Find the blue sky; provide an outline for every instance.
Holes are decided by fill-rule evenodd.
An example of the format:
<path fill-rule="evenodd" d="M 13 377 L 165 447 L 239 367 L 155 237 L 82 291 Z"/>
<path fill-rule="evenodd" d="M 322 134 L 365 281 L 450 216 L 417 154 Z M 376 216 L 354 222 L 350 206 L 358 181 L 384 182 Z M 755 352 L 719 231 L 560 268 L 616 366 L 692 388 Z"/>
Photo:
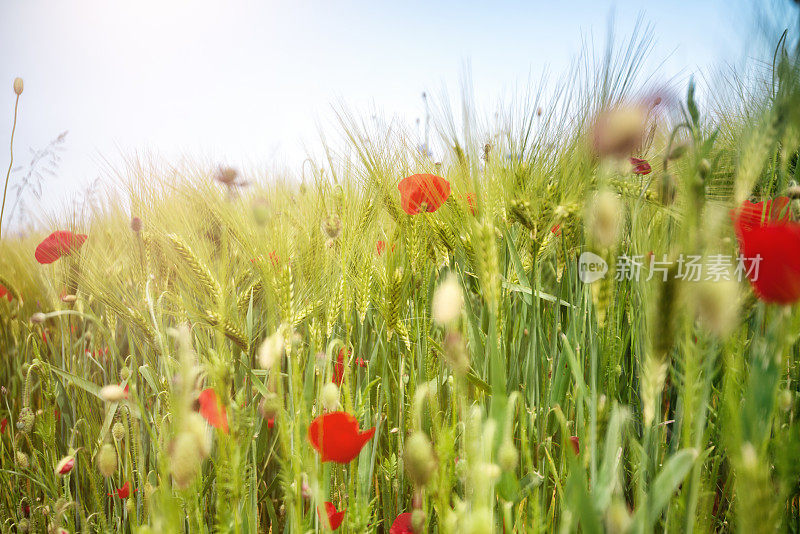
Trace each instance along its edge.
<path fill-rule="evenodd" d="M 103 173 L 103 160 L 118 161 L 123 154 L 148 151 L 170 159 L 184 155 L 246 167 L 280 165 L 299 168 L 304 146 L 316 144 L 318 127 L 332 124 L 331 103 L 342 102 L 358 110 L 370 106 L 412 120 L 422 115 L 421 93 L 448 87 L 455 93 L 465 62 L 469 62 L 478 101 L 489 101 L 537 77 L 546 67 L 554 76 L 564 71 L 586 38 L 602 47 L 612 12 L 619 35 L 634 31 L 638 14 L 652 24 L 656 45 L 650 67 L 667 58 L 660 75 L 684 80 L 724 61 L 736 65 L 754 50 L 745 48 L 753 29 L 752 15 L 743 0 L 590 1 L 477 2 L 471 1 L 417 2 L 344 1 L 146 0 L 113 3 L 106 0 L 71 0 L 67 2 L 0 0 L 0 147 L 8 144 L 13 106 L 12 80 L 18 75 L 26 80 L 16 138 L 18 161 L 27 165 L 29 149 L 42 147 L 64 130 L 69 130 L 57 177 L 47 181 L 48 211 Z M 7 151 L 3 149 L 0 167 L 7 165 Z"/>

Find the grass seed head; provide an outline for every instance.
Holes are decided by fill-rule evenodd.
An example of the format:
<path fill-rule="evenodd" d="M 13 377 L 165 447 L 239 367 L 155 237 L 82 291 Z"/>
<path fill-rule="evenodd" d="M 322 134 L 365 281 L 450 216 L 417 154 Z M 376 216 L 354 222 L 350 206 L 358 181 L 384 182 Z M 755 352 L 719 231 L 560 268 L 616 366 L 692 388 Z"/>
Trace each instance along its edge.
<path fill-rule="evenodd" d="M 464 304 L 464 299 L 462 291 L 456 275 L 451 273 L 447 277 L 443 283 L 439 286 L 434 294 L 432 305 L 432 312 L 434 320 L 441 325 L 448 325 L 455 322 L 461 314 Z"/>
<path fill-rule="evenodd" d="M 594 241 L 599 247 L 604 248 L 610 247 L 616 243 L 620 232 L 622 219 L 622 204 L 617 194 L 610 191 L 600 191 L 595 196 L 591 203 L 588 218 L 589 231 L 592 236 Z"/>
<path fill-rule="evenodd" d="M 405 442 L 403 457 L 406 471 L 411 479 L 416 485 L 421 487 L 426 485 L 432 478 L 436 470 L 436 462 L 433 449 L 429 439 L 425 434 L 419 431 L 415 431 Z"/>
<path fill-rule="evenodd" d="M 332 411 L 336 410 L 339 405 L 339 389 L 337 385 L 331 382 L 324 385 L 321 392 L 321 403 L 325 410 Z"/>

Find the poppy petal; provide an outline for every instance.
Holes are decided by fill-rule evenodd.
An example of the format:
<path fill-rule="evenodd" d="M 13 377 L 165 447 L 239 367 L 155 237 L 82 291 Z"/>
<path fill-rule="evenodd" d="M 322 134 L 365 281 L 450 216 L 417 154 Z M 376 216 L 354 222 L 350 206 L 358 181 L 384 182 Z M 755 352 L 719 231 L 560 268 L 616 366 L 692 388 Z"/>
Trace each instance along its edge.
<path fill-rule="evenodd" d="M 120 488 L 115 491 L 120 499 L 127 499 L 130 494 L 130 482 L 128 481 Z"/>
<path fill-rule="evenodd" d="M 395 520 L 390 527 L 389 534 L 414 534 L 411 523 L 412 513 L 406 512 L 398 515 Z"/>
<path fill-rule="evenodd" d="M 344 515 L 346 510 L 337 511 L 335 506 L 330 502 L 325 502 L 324 505 L 327 518 L 330 529 L 334 531 L 338 529 L 341 525 L 343 521 Z M 318 513 L 322 518 L 322 515 L 318 509 Z"/>
<path fill-rule="evenodd" d="M 349 413 L 339 411 L 331 412 L 319 416 L 310 423 L 308 431 L 308 439 L 311 444 L 320 454 L 322 462 L 332 461 L 344 464 L 348 463 L 357 457 L 364 446 L 373 436 L 375 432 L 374 427 L 364 432 L 360 432 L 357 420 Z"/>
<path fill-rule="evenodd" d="M 418 214 L 423 207 L 426 212 L 434 212 L 440 208 L 450 195 L 450 185 L 448 181 L 439 176 L 431 174 L 415 174 L 405 178 L 397 185 L 401 195 L 401 207 L 407 214 L 412 215 Z"/>
<path fill-rule="evenodd" d="M 87 235 L 81 234 L 76 234 L 70 231 L 55 231 L 42 241 L 37 247 L 35 251 L 35 259 L 41 264 L 49 264 L 54 262 L 63 256 L 68 255 L 81 248 L 87 238 Z"/>
<path fill-rule="evenodd" d="M 208 422 L 212 426 L 221 430 L 226 434 L 228 431 L 228 426 L 227 415 L 220 404 L 217 394 L 211 387 L 201 392 L 199 397 L 200 413 Z"/>

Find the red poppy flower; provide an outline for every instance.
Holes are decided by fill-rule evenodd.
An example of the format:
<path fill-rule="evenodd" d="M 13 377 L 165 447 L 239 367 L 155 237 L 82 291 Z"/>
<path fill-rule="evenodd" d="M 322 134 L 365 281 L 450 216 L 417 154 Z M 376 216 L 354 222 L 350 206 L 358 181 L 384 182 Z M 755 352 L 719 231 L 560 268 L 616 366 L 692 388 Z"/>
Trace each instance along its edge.
<path fill-rule="evenodd" d="M 6 297 L 9 303 L 13 300 L 13 297 L 6 287 L 4 287 L 1 283 L 0 286 L 0 298 L 5 297 Z"/>
<path fill-rule="evenodd" d="M 739 211 L 733 213 L 734 225 L 742 259 L 748 277 L 757 296 L 764 301 L 782 304 L 790 304 L 800 299 L 800 224 L 791 220 L 788 212 L 784 212 L 790 199 L 784 197 L 780 197 L 773 200 L 757 203 L 745 202 Z"/>
<path fill-rule="evenodd" d="M 341 348 L 338 353 L 336 361 L 334 365 L 333 375 L 332 380 L 337 386 L 341 387 L 343 381 L 344 369 L 344 365 L 345 353 L 344 348 Z"/>
<path fill-rule="evenodd" d="M 312 446 L 320 453 L 322 462 L 332 461 L 344 464 L 348 463 L 357 457 L 363 447 L 373 436 L 375 432 L 374 427 L 361 433 L 357 420 L 349 413 L 338 411 L 324 414 L 313 420 L 308 428 L 308 439 Z"/>
<path fill-rule="evenodd" d="M 414 534 L 411 523 L 412 514 L 408 512 L 398 515 L 390 527 L 389 534 Z"/>
<path fill-rule="evenodd" d="M 755 203 L 745 200 L 739 210 L 732 210 L 731 214 L 736 232 L 738 236 L 743 232 L 761 227 L 766 223 L 773 223 L 787 222 L 791 220 L 791 215 L 787 209 L 791 200 L 787 197 L 778 197 L 774 199 Z"/>
<path fill-rule="evenodd" d="M 421 211 L 433 212 L 440 208 L 450 195 L 450 184 L 444 178 L 431 174 L 415 174 L 405 178 L 398 185 L 401 195 L 401 206 L 404 211 L 410 215 L 418 214 Z"/>
<path fill-rule="evenodd" d="M 267 422 L 268 429 L 270 429 L 274 428 L 275 423 L 275 419 L 274 417 L 270 417 Z"/>
<path fill-rule="evenodd" d="M 129 497 L 130 493 L 130 484 L 128 480 L 122 487 L 117 489 L 116 491 L 117 495 L 120 499 L 125 499 Z"/>
<path fill-rule="evenodd" d="M 2 418 L 4 419 L 0 420 L 0 434 L 4 433 L 8 424 L 8 419 L 6 418 Z"/>
<path fill-rule="evenodd" d="M 355 359 L 355 361 L 356 365 L 360 367 L 365 368 L 367 367 L 367 361 L 360 357 L 359 357 Z"/>
<path fill-rule="evenodd" d="M 338 529 L 343 521 L 344 515 L 346 510 L 338 511 L 337 513 L 336 507 L 330 502 L 325 502 L 324 505 L 327 518 L 330 529 L 334 531 Z M 323 517 L 321 512 L 318 508 L 318 516 Z"/>
<path fill-rule="evenodd" d="M 87 238 L 87 235 L 74 233 L 69 231 L 56 231 L 51 234 L 36 247 L 35 254 L 35 259 L 41 264 L 49 264 L 54 262 L 63 256 L 68 255 L 81 248 Z"/>
<path fill-rule="evenodd" d="M 630 162 L 633 166 L 633 173 L 640 175 L 646 175 L 650 173 L 652 169 L 650 165 L 646 160 L 638 158 L 630 157 Z"/>
<path fill-rule="evenodd" d="M 208 422 L 212 426 L 221 430 L 226 433 L 228 432 L 228 426 L 227 415 L 222 407 L 215 391 L 211 388 L 207 388 L 199 394 L 200 413 Z"/>
<path fill-rule="evenodd" d="M 74 466 L 75 462 L 75 458 L 72 456 L 67 456 L 62 459 L 57 465 L 55 469 L 56 474 L 64 475 L 71 471 Z"/>
<path fill-rule="evenodd" d="M 576 436 L 570 436 L 569 440 L 571 444 L 573 452 L 577 455 L 578 455 L 580 451 L 579 438 Z"/>

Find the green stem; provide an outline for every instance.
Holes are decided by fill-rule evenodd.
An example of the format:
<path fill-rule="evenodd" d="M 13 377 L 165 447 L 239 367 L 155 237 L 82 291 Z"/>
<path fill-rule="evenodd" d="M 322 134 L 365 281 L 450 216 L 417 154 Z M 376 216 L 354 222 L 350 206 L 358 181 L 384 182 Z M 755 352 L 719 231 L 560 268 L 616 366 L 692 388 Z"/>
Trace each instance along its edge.
<path fill-rule="evenodd" d="M 14 116 L 11 135 L 10 146 L 10 152 L 11 156 L 4 187 L 2 203 L 0 206 L 0 238 L 2 235 L 2 221 L 4 209 L 7 193 L 7 189 L 13 164 L 13 143 L 16 125 L 19 99 L 19 95 L 16 96 L 14 111 Z"/>

